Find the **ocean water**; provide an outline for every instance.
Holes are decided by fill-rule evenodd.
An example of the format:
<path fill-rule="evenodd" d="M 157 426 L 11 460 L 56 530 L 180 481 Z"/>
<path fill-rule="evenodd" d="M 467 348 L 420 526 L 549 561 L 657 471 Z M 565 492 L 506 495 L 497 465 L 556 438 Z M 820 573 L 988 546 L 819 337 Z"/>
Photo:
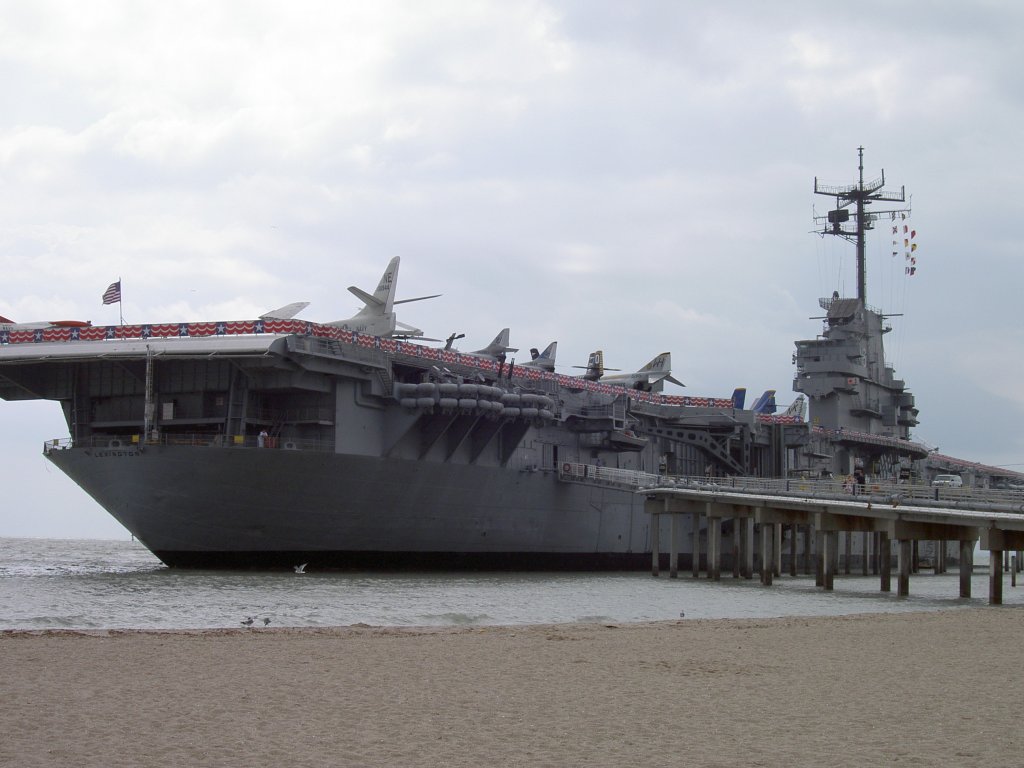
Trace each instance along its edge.
<path fill-rule="evenodd" d="M 988 577 L 985 571 L 973 575 L 971 599 L 959 599 L 959 574 L 913 574 L 907 599 L 892 594 L 878 592 L 878 577 L 837 576 L 831 594 L 817 589 L 811 576 L 776 578 L 772 588 L 726 576 L 718 583 L 681 574 L 679 579 L 654 578 L 648 573 L 391 573 L 198 571 L 168 569 L 138 543 L 131 541 L 72 540 L 0 538 L 0 629 L 178 629 L 239 627 L 245 617 L 254 617 L 254 626 L 317 627 L 363 624 L 389 626 L 507 625 L 585 622 L 623 623 L 698 618 L 753 618 L 958 609 L 987 605 Z M 1004 605 L 1024 605 L 1024 577 L 1016 590 L 1004 574 Z"/>

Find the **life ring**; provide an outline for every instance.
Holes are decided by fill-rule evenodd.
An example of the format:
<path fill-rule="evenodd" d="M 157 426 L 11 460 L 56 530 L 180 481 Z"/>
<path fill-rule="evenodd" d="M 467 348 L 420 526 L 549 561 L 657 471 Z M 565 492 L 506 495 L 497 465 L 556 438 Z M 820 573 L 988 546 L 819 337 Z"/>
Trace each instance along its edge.
<path fill-rule="evenodd" d="M 563 465 L 562 470 L 563 468 L 563 473 L 568 474 L 571 472 L 571 467 L 570 463 L 566 462 Z"/>
<path fill-rule="evenodd" d="M 122 448 L 122 442 L 118 439 L 114 439 L 110 441 L 109 446 L 111 448 Z"/>

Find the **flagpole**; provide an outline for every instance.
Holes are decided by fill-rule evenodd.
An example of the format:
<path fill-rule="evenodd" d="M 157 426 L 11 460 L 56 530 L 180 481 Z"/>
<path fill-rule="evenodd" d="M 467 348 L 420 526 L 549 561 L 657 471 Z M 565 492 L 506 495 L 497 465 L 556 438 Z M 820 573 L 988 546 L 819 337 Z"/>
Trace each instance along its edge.
<path fill-rule="evenodd" d="M 120 275 L 118 279 L 119 294 L 118 298 L 119 310 L 120 325 L 124 327 L 122 298 L 123 294 L 123 287 Z"/>

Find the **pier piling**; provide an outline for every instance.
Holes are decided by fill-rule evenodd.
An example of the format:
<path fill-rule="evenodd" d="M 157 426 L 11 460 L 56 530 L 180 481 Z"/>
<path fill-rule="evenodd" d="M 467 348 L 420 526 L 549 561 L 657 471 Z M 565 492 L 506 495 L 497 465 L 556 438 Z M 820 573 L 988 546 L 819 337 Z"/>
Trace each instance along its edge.
<path fill-rule="evenodd" d="M 913 553 L 914 549 L 912 540 L 906 539 L 899 539 L 898 560 L 899 569 L 897 594 L 901 597 L 909 596 L 909 582 L 912 569 Z"/>
<path fill-rule="evenodd" d="M 960 540 L 960 589 L 959 596 L 962 598 L 971 598 L 971 579 L 973 572 L 973 564 L 974 540 Z"/>

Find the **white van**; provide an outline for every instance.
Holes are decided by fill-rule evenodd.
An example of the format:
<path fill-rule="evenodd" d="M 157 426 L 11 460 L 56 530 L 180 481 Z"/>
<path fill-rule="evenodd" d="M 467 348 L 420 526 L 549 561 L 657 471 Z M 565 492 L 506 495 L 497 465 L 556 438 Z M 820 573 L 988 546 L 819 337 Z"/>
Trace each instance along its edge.
<path fill-rule="evenodd" d="M 951 474 L 938 474 L 931 482 L 932 487 L 962 487 L 963 483 L 962 479 L 959 475 Z"/>

